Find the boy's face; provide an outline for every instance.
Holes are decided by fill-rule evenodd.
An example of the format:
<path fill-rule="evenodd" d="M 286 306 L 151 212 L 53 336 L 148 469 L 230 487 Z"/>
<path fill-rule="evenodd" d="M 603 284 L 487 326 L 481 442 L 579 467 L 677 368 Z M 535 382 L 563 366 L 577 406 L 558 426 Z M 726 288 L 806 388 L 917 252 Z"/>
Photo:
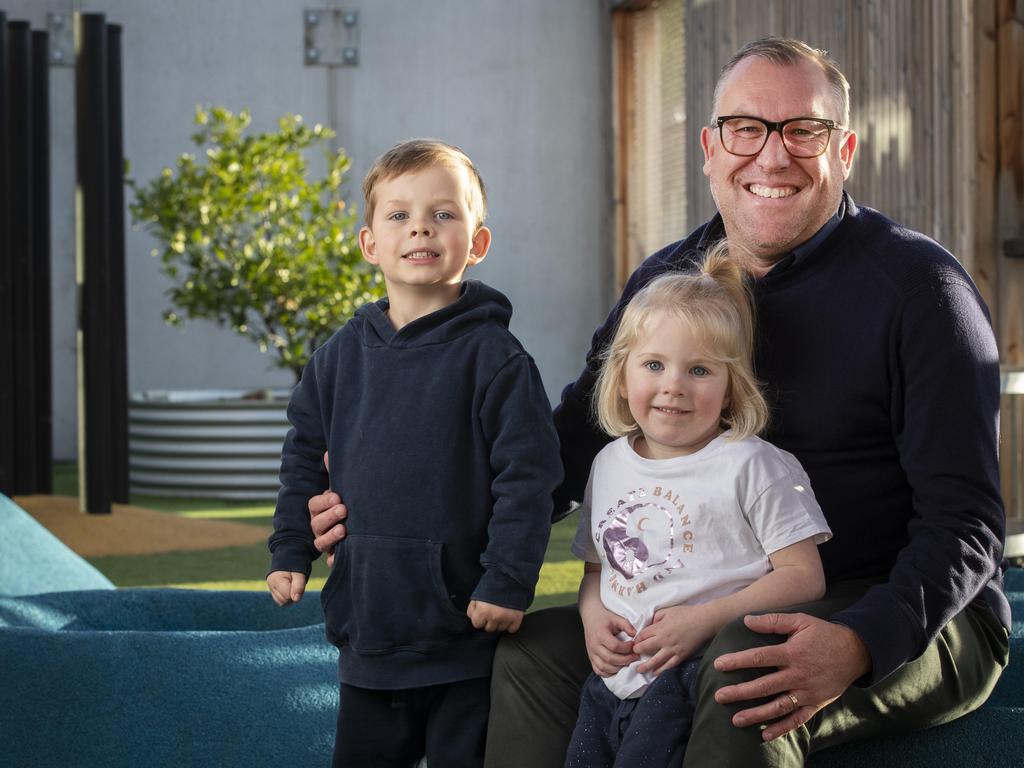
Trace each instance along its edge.
<path fill-rule="evenodd" d="M 484 227 L 479 227 L 468 203 L 469 174 L 466 168 L 438 165 L 407 173 L 379 182 L 374 191 L 376 205 L 370 225 L 360 230 L 360 245 L 365 259 L 381 269 L 389 294 L 393 300 L 395 291 L 421 293 L 458 285 L 466 268 L 483 260 L 490 243 L 490 232 Z"/>

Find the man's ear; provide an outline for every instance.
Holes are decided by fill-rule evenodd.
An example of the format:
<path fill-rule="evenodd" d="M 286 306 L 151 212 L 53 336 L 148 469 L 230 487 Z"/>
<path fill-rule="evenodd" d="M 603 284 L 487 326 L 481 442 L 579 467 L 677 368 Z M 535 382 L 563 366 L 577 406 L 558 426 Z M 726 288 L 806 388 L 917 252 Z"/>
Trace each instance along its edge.
<path fill-rule="evenodd" d="M 848 131 L 840 147 L 840 156 L 844 169 L 843 173 L 844 180 L 848 178 L 851 171 L 852 164 L 857 145 L 857 137 L 856 133 L 852 131 Z"/>
<path fill-rule="evenodd" d="M 491 232 L 487 227 L 481 226 L 473 237 L 468 261 L 468 265 L 474 265 L 480 263 L 485 258 L 490 246 L 492 237 Z"/>
<path fill-rule="evenodd" d="M 375 265 L 379 264 L 378 260 L 375 254 L 376 243 L 372 231 L 365 226 L 360 229 L 358 237 L 361 251 L 365 260 L 369 263 Z"/>
<path fill-rule="evenodd" d="M 706 176 L 710 176 L 709 164 L 713 156 L 715 148 L 713 145 L 712 129 L 704 125 L 701 131 L 700 138 L 701 146 L 703 151 L 704 159 L 703 171 Z"/>

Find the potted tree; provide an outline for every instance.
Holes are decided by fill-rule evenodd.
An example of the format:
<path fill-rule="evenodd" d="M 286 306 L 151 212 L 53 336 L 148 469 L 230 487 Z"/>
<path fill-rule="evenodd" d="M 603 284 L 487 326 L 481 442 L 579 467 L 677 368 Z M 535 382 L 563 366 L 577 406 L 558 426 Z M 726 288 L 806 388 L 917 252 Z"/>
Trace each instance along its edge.
<path fill-rule="evenodd" d="M 133 197 L 129 207 L 134 222 L 145 227 L 160 244 L 153 252 L 171 283 L 167 293 L 172 306 L 163 315 L 171 325 L 200 317 L 233 329 L 273 355 L 274 365 L 290 370 L 297 379 L 310 355 L 365 302 L 380 298 L 383 289 L 378 273 L 362 260 L 358 245 L 356 212 L 339 195 L 351 160 L 342 152 L 326 151 L 324 176 L 311 179 L 307 151 L 322 146 L 334 135 L 322 126 L 307 127 L 299 116 L 281 117 L 277 132 L 249 133 L 250 113 L 198 107 L 195 114 L 197 153 L 180 155 L 175 164 L 144 184 L 126 180 Z M 287 426 L 282 412 L 287 392 L 148 392 L 133 397 L 130 409 L 131 472 L 133 492 L 230 497 L 266 497 L 275 493 L 280 441 Z"/>

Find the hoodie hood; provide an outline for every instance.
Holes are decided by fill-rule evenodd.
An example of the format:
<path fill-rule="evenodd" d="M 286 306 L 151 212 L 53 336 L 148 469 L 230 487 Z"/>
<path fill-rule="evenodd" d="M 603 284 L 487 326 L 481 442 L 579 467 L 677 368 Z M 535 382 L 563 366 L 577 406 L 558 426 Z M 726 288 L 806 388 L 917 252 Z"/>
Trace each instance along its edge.
<path fill-rule="evenodd" d="M 512 313 L 511 303 L 502 293 L 478 281 L 472 280 L 463 282 L 459 298 L 454 302 L 436 311 L 409 323 L 400 330 L 396 330 L 387 315 L 389 300 L 385 298 L 373 303 L 364 305 L 357 310 L 352 324 L 365 346 L 410 347 L 444 343 L 460 337 L 485 322 L 495 322 L 507 329 Z"/>

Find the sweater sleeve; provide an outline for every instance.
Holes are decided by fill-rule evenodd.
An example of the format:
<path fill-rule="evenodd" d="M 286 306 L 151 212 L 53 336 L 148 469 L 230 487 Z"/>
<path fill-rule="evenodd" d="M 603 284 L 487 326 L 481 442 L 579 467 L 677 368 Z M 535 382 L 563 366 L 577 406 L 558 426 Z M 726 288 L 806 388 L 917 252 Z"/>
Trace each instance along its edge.
<path fill-rule="evenodd" d="M 273 532 L 268 541 L 271 554 L 271 571 L 291 571 L 310 575 L 312 562 L 321 554 L 315 549 L 307 504 L 310 497 L 323 492 L 330 484 L 323 461 L 326 445 L 320 401 L 314 356 L 307 365 L 298 384 L 292 393 L 287 412 L 291 426 L 283 445 L 280 477 L 281 485 L 273 520 Z"/>
<path fill-rule="evenodd" d="M 970 284 L 957 274 L 934 279 L 912 291 L 905 299 L 891 347 L 896 380 L 893 384 L 893 430 L 900 461 L 912 490 L 913 515 L 908 524 L 908 542 L 900 552 L 886 582 L 871 589 L 862 599 L 832 619 L 853 629 L 867 645 L 873 666 L 866 684 L 874 683 L 922 653 L 942 627 L 974 598 L 999 568 L 1006 523 L 1000 495 L 997 452 L 999 393 L 998 353 L 986 310 Z"/>
<path fill-rule="evenodd" d="M 473 599 L 524 611 L 531 603 L 549 538 L 553 491 L 562 479 L 557 438 L 552 425 L 550 404 L 533 361 L 524 353 L 513 357 L 502 367 L 488 385 L 484 396 L 480 417 L 483 430 L 490 444 L 493 508 L 488 527 L 488 541 L 480 561 L 485 571 L 472 595 Z"/>

